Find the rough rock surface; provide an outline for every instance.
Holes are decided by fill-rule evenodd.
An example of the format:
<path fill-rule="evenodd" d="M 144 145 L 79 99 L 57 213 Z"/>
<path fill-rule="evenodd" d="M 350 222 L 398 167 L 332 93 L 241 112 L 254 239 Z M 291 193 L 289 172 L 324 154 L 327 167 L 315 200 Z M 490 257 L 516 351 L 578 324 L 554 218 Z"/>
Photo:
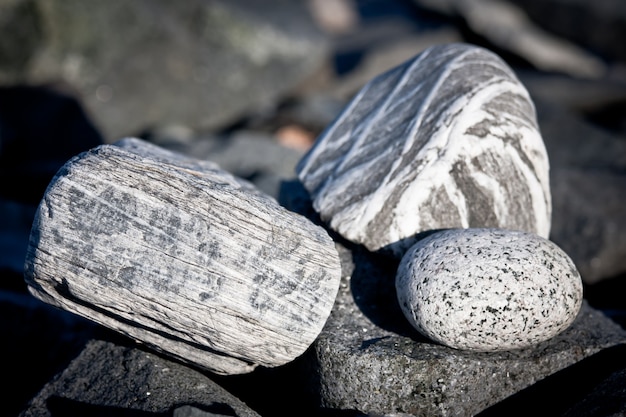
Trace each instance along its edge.
<path fill-rule="evenodd" d="M 526 90 L 506 63 L 490 51 L 468 44 L 451 44 L 432 47 L 406 63 L 374 79 L 364 87 L 320 137 L 296 167 L 298 176 L 312 196 L 313 205 L 330 227 L 348 240 L 365 245 L 370 250 L 387 249 L 401 256 L 414 242 L 413 235 L 426 230 L 454 227 L 496 227 L 523 230 L 547 237 L 550 229 L 551 203 L 548 173 L 548 156 L 536 122 L 534 106 Z"/>
<path fill-rule="evenodd" d="M 258 417 L 258 414 L 203 374 L 193 369 L 160 357 L 152 353 L 135 348 L 98 340 L 92 340 L 77 358 L 72 361 L 67 368 L 54 379 L 46 384 L 25 410 L 20 413 L 20 417 L 41 417 L 61 415 L 68 416 L 140 415 L 189 416 L 193 410 L 198 410 L 197 416 L 219 416 Z"/>
<path fill-rule="evenodd" d="M 398 300 L 405 316 L 418 331 L 432 340 L 454 348 L 477 351 L 500 351 L 531 347 L 539 343 L 550 339 L 564 330 L 574 321 L 580 309 L 583 297 L 582 280 L 572 260 L 553 242 L 530 233 L 500 229 L 450 229 L 433 233 L 416 243 L 403 257 L 396 278 Z"/>
<path fill-rule="evenodd" d="M 332 240 L 324 230 L 303 217 L 285 210 L 271 198 L 244 186 L 231 175 L 206 162 L 190 160 L 141 141 L 132 139 L 126 146 L 102 145 L 71 159 L 52 180 L 35 217 L 25 264 L 25 277 L 31 292 L 43 301 L 83 316 L 132 337 L 181 360 L 224 374 L 251 372 L 256 365 L 279 366 L 302 354 L 320 332 L 332 308 L 340 279 L 340 265 Z"/>
<path fill-rule="evenodd" d="M 599 351 L 626 342 L 626 332 L 607 317 L 584 302 L 581 311 L 572 326 L 556 337 L 533 348 L 513 351 L 484 353 L 459 351 L 430 342 L 410 326 L 403 316 L 395 296 L 394 282 L 396 266 L 385 257 L 377 257 L 358 246 L 350 250 L 340 245 L 339 249 L 344 274 L 336 304 L 322 333 L 307 354 L 307 371 L 313 380 L 312 396 L 317 406 L 347 410 L 356 410 L 374 415 L 401 411 L 416 416 L 461 416 L 474 415 L 538 381 Z"/>

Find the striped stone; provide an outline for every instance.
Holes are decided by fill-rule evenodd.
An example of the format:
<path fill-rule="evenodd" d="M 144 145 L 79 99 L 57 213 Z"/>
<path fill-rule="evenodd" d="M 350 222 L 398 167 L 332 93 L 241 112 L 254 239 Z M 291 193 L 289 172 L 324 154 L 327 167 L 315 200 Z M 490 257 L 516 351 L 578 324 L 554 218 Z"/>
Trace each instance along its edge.
<path fill-rule="evenodd" d="M 534 105 L 529 94 L 508 65 L 494 53 L 473 45 L 457 43 L 431 47 L 409 61 L 375 78 L 363 87 L 338 117 L 321 135 L 296 168 L 299 178 L 311 196 L 314 208 L 331 228 L 350 241 L 362 244 L 370 250 L 390 250 L 399 257 L 414 243 L 416 234 L 433 229 L 480 227 L 505 228 L 526 231 L 548 238 L 551 221 L 551 203 L 548 156 L 537 123 Z"/>

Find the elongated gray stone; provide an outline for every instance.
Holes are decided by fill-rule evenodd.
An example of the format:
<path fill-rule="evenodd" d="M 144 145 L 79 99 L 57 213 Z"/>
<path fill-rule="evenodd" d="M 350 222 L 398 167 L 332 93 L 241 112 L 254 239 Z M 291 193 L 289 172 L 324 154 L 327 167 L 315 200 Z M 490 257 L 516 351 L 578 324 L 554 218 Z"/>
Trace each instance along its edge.
<path fill-rule="evenodd" d="M 527 91 L 504 61 L 488 50 L 470 45 L 456 43 L 431 47 L 413 59 L 375 78 L 360 91 L 339 116 L 323 133 L 297 166 L 298 176 L 311 195 L 314 208 L 330 226 L 348 240 L 365 245 L 369 250 L 390 249 L 399 256 L 414 242 L 413 236 L 423 231 L 444 228 L 491 227 L 523 230 L 547 237 L 550 231 L 551 211 L 548 156 L 536 120 L 534 105 Z"/>
<path fill-rule="evenodd" d="M 272 367 L 289 362 L 304 352 L 320 332 L 331 310 L 338 288 L 341 273 L 337 251 L 325 230 L 301 216 L 287 211 L 271 198 L 258 192 L 215 166 L 177 155 L 136 139 L 129 139 L 117 146 L 103 145 L 70 159 L 49 185 L 35 217 L 25 264 L 25 278 L 32 294 L 43 301 L 78 314 L 122 333 L 176 358 L 220 374 L 250 373 L 257 365 Z"/>

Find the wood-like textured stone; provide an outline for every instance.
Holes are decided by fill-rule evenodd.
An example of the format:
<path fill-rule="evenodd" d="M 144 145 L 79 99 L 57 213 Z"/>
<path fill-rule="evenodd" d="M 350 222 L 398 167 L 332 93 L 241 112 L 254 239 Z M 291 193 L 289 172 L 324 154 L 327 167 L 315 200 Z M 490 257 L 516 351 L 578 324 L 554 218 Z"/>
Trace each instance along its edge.
<path fill-rule="evenodd" d="M 327 232 L 303 217 L 285 210 L 273 200 L 211 164 L 186 158 L 136 139 L 128 139 L 116 145 L 103 145 L 72 158 L 57 174 L 47 189 L 34 220 L 25 266 L 25 278 L 32 294 L 44 301 L 93 320 L 179 359 L 221 374 L 246 373 L 259 365 L 271 367 L 283 364 L 302 354 L 318 335 L 330 313 L 339 286 L 340 268 L 337 251 Z"/>
<path fill-rule="evenodd" d="M 551 212 L 548 156 L 536 122 L 534 105 L 527 91 L 504 61 L 488 50 L 467 44 L 449 44 L 431 47 L 413 59 L 375 78 L 360 91 L 339 116 L 322 134 L 297 166 L 298 176 L 311 195 L 314 207 L 331 227 L 348 240 L 365 245 L 369 250 L 390 249 L 399 257 L 414 243 L 413 235 L 426 230 L 456 227 L 495 227 L 528 231 L 547 238 L 550 230 Z"/>

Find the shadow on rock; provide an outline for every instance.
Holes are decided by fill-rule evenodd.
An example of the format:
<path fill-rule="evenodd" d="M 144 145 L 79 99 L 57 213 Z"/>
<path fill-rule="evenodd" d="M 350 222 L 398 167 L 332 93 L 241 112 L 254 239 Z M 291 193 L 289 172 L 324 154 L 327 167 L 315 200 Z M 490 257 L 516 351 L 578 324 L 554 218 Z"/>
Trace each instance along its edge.
<path fill-rule="evenodd" d="M 621 410 L 624 404 L 609 401 L 608 397 L 601 394 L 596 400 L 595 413 L 578 414 L 577 409 L 581 398 L 589 398 L 599 384 L 608 378 L 618 369 L 624 369 L 626 365 L 626 345 L 621 344 L 603 350 L 543 379 L 531 386 L 511 396 L 499 403 L 481 412 L 477 417 L 545 415 L 560 416 L 589 415 L 617 415 L 612 413 Z M 617 398 L 618 402 L 623 400 Z"/>
<path fill-rule="evenodd" d="M 73 97 L 57 88 L 49 87 L 14 86 L 0 88 L 0 197 L 25 203 L 38 204 L 48 184 L 58 170 L 68 159 L 80 153 L 103 143 L 101 136 L 89 119 L 78 101 Z"/>
<path fill-rule="evenodd" d="M 121 417 L 219 417 L 238 416 L 234 409 L 227 404 L 221 403 L 214 403 L 208 406 L 196 404 L 190 405 L 177 405 L 167 412 L 152 412 L 123 407 L 92 404 L 65 398 L 58 396 L 53 396 L 48 399 L 47 404 L 52 416 L 52 417 L 59 416 L 68 417 L 77 416 L 89 416 L 93 417 L 114 415 Z"/>

